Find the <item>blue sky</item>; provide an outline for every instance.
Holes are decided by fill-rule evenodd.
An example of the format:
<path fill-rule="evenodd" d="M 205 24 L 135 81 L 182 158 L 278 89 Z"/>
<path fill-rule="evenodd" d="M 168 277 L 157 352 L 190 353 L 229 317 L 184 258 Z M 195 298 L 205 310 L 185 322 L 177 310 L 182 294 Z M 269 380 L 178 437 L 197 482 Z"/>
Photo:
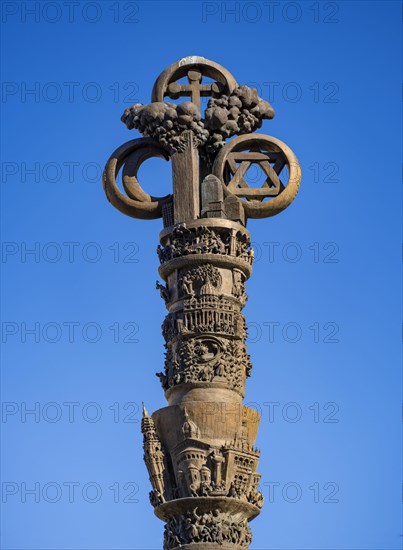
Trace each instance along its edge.
<path fill-rule="evenodd" d="M 224 65 L 240 83 L 253 85 L 276 109 L 276 118 L 263 124 L 262 131 L 285 141 L 298 156 L 304 173 L 300 193 L 289 209 L 274 218 L 249 222 L 257 260 L 248 287 L 249 301 L 244 311 L 249 325 L 249 351 L 254 365 L 245 401 L 262 414 L 258 439 L 265 507 L 253 524 L 253 550 L 397 550 L 402 545 L 400 452 L 401 408 L 400 339 L 400 255 L 401 106 L 400 49 L 401 5 L 396 2 L 162 2 L 2 2 L 2 275 L 2 548 L 9 550 L 154 550 L 162 547 L 163 524 L 155 518 L 148 502 L 149 483 L 142 457 L 139 408 L 143 399 L 151 412 L 166 404 L 155 372 L 161 370 L 164 352 L 160 326 L 166 311 L 155 287 L 158 263 L 155 251 L 162 222 L 129 219 L 110 207 L 103 194 L 100 175 L 107 158 L 121 143 L 138 136 L 119 121 L 122 111 L 135 102 L 149 103 L 153 82 L 165 67 L 186 55 L 202 55 Z M 141 167 L 141 183 L 154 195 L 170 193 L 170 166 L 157 158 Z"/>

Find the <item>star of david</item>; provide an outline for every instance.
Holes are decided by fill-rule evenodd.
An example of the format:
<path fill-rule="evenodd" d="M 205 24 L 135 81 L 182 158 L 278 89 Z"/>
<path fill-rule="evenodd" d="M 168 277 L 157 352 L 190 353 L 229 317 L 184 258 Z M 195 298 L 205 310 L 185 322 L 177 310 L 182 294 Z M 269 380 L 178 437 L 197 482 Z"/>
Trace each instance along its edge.
<path fill-rule="evenodd" d="M 278 196 L 285 188 L 280 179 L 279 175 L 286 164 L 286 160 L 282 154 L 273 152 L 267 153 L 263 153 L 259 150 L 247 152 L 233 152 L 228 154 L 226 161 L 226 178 L 228 190 L 236 196 L 250 200 L 254 199 L 262 201 L 265 198 Z M 251 188 L 245 178 L 245 176 L 252 164 L 258 164 L 266 176 L 263 186 L 259 188 Z"/>

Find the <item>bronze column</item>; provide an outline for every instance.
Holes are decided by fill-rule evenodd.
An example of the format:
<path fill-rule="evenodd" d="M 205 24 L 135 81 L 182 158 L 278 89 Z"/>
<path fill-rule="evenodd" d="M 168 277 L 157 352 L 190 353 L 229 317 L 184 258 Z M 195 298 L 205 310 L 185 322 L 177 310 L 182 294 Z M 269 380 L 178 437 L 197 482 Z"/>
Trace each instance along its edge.
<path fill-rule="evenodd" d="M 168 405 L 150 415 L 143 406 L 144 457 L 151 483 L 150 500 L 156 515 L 165 522 L 164 550 L 183 549 L 194 550 L 247 549 L 252 539 L 249 522 L 258 515 L 263 504 L 263 496 L 259 490 L 258 451 L 255 447 L 259 418 L 257 412 L 243 405 L 246 378 L 251 374 L 251 364 L 245 343 L 246 325 L 242 310 L 246 302 L 245 283 L 252 273 L 253 253 L 246 225 L 247 218 L 262 218 L 277 214 L 289 205 L 297 193 L 301 175 L 297 159 L 285 144 L 274 138 L 252 132 L 275 115 L 272 107 L 258 96 L 254 89 L 238 85 L 230 73 L 217 64 L 196 55 L 179 60 L 160 74 L 153 88 L 151 105 L 133 105 L 121 117 L 129 129 L 136 128 L 145 136 L 121 146 L 109 159 L 104 172 L 104 188 L 110 202 L 127 215 L 144 219 L 162 217 L 164 225 L 157 250 L 160 262 L 159 274 L 164 283 L 156 282 L 168 311 L 162 326 L 166 349 L 164 369 L 158 374 Z M 143 191 L 137 179 L 139 165 L 151 155 L 173 160 L 173 193 L 164 197 L 154 197 Z M 251 188 L 247 179 L 248 168 L 257 164 L 265 175 L 261 188 Z M 210 97 L 204 115 L 199 111 L 202 97 Z M 121 167 L 124 194 L 117 186 L 116 177 Z M 164 101 L 167 96 L 174 100 L 184 97 L 192 99 L 178 104 Z M 287 166 L 288 178 L 284 179 L 281 173 Z M 183 78 L 188 78 L 188 84 L 178 83 Z"/>

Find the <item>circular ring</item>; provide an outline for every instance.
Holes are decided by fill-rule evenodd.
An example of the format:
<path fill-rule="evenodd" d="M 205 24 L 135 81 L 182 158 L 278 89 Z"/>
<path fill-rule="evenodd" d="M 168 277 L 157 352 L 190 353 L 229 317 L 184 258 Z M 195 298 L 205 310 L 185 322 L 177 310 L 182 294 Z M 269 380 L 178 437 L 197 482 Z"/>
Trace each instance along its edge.
<path fill-rule="evenodd" d="M 180 60 L 166 68 L 158 77 L 153 87 L 151 99 L 152 102 L 162 102 L 167 94 L 168 86 L 172 83 L 187 75 L 190 70 L 195 69 L 200 71 L 202 75 L 215 80 L 223 86 L 222 93 L 230 94 L 238 85 L 236 81 L 229 71 L 220 65 L 203 57 L 197 56 L 189 56 Z"/>
<path fill-rule="evenodd" d="M 263 218 L 276 215 L 289 206 L 297 194 L 301 178 L 301 169 L 296 156 L 286 144 L 276 138 L 262 134 L 248 134 L 237 137 L 226 144 L 220 151 L 214 163 L 212 173 L 222 181 L 225 196 L 236 196 L 243 207 L 247 218 Z M 265 185 L 260 188 L 250 188 L 243 178 L 248 168 L 254 162 L 259 163 L 271 182 L 272 186 Z M 287 184 L 283 184 L 278 177 L 285 165 L 289 170 L 289 176 Z M 273 197 L 270 201 L 263 202 L 265 197 Z M 237 161 L 242 163 L 238 168 Z M 274 167 L 269 163 L 274 161 Z M 231 178 L 230 173 L 235 177 Z"/>
<path fill-rule="evenodd" d="M 106 164 L 103 176 L 103 186 L 106 196 L 113 206 L 123 213 L 131 217 L 142 219 L 155 219 L 162 216 L 162 206 L 171 200 L 172 196 L 170 194 L 164 197 L 153 197 L 146 193 L 141 187 L 137 179 L 138 170 L 143 162 L 149 158 L 156 157 L 169 160 L 169 154 L 160 144 L 151 138 L 139 138 L 127 142 L 114 151 Z M 123 164 L 123 186 L 128 196 L 125 196 L 119 189 L 116 182 L 116 178 Z"/>

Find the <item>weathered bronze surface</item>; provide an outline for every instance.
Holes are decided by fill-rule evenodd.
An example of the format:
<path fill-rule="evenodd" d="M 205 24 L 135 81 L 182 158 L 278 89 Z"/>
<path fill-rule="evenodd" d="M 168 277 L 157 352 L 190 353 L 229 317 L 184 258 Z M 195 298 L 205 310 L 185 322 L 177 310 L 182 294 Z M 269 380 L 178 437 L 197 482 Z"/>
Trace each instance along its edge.
<path fill-rule="evenodd" d="M 260 475 L 257 471 L 259 452 L 254 446 L 259 422 L 258 412 L 243 405 L 246 378 L 250 375 L 252 367 L 245 343 L 246 325 L 242 310 L 246 302 L 245 283 L 251 274 L 254 255 L 246 225 L 247 219 L 273 216 L 286 208 L 297 194 L 301 176 L 299 164 L 293 152 L 277 138 L 251 133 L 262 126 L 262 120 L 274 118 L 274 110 L 269 103 L 259 98 L 255 89 L 239 85 L 226 69 L 202 57 L 191 56 L 172 64 L 159 76 L 153 88 L 151 105 L 133 105 L 123 113 L 122 120 L 129 129 L 136 127 L 145 137 L 127 142 L 115 151 L 107 163 L 103 178 L 105 192 L 110 202 L 126 215 L 142 219 L 162 218 L 164 226 L 157 251 L 160 262 L 159 274 L 163 282 L 156 283 L 168 311 L 162 327 L 166 350 L 164 369 L 157 373 L 169 405 L 149 415 L 143 408 L 144 457 L 151 483 L 150 500 L 157 516 L 165 522 L 164 550 L 184 550 L 247 549 L 252 539 L 248 522 L 258 515 L 264 499 L 258 487 Z M 145 160 L 154 156 L 172 160 L 173 192 L 165 197 L 152 197 L 142 189 L 137 178 L 138 169 Z M 251 188 L 245 175 L 253 164 L 259 165 L 266 179 L 260 188 Z M 200 110 L 201 97 L 210 97 L 203 118 Z M 117 187 L 116 176 L 121 168 L 124 193 Z M 165 98 L 186 100 L 179 104 L 164 102 Z"/>

